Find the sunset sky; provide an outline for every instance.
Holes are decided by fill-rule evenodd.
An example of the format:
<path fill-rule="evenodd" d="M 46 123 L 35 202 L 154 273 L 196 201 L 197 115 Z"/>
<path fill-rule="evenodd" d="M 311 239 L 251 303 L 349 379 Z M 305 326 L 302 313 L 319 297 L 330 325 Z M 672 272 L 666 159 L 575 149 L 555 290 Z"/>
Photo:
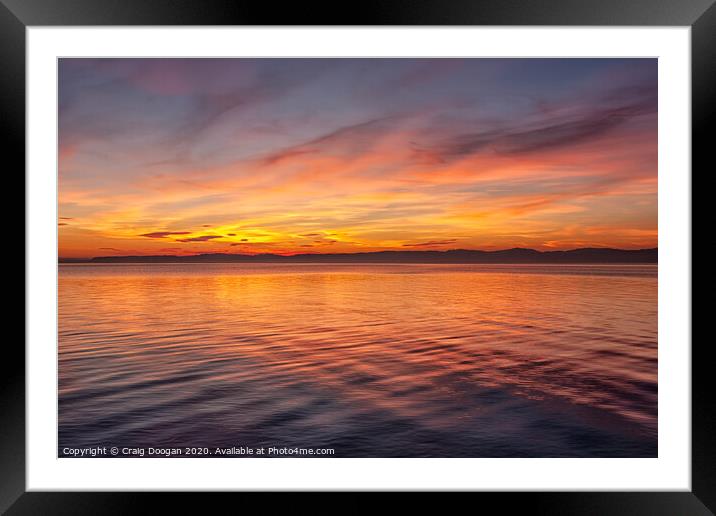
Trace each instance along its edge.
<path fill-rule="evenodd" d="M 607 246 L 631 249 L 657 246 L 657 59 L 60 59 L 59 72 L 59 256 L 70 258 L 135 254 L 258 253 L 322 253 L 397 250 L 497 249 L 527 247 L 541 250 Z"/>

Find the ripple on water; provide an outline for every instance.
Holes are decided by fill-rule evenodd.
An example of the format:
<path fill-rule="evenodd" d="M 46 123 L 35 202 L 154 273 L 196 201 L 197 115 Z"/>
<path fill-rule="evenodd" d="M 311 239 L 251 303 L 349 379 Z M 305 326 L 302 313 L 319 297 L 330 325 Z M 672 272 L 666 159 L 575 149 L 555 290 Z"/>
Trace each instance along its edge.
<path fill-rule="evenodd" d="M 61 266 L 59 282 L 59 447 L 107 445 L 126 446 L 285 446 L 334 447 L 338 456 L 400 457 L 405 456 L 448 457 L 657 456 L 657 266 L 594 266 L 282 265 L 194 264 L 190 265 Z"/>

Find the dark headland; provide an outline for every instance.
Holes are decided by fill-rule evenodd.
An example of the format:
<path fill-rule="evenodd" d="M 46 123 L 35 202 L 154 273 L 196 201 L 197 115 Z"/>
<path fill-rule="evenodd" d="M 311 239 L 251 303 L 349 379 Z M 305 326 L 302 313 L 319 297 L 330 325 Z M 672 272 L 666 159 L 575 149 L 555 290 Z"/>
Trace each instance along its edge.
<path fill-rule="evenodd" d="M 88 259 L 72 259 L 60 258 L 60 263 L 405 263 L 498 264 L 658 264 L 658 248 L 631 250 L 604 248 L 585 248 L 563 251 L 540 251 L 522 248 L 493 251 L 468 250 L 428 251 L 389 251 L 354 253 L 280 255 L 274 254 L 238 254 L 216 253 L 180 256 L 164 255 L 142 256 L 101 256 Z"/>

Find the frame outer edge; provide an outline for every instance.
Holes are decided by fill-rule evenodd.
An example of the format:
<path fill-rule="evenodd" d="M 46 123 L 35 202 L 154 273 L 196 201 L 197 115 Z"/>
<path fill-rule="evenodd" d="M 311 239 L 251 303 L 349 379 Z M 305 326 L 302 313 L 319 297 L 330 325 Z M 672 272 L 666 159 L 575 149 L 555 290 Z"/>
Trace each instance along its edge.
<path fill-rule="evenodd" d="M 0 115 L 8 129 L 5 141 L 6 155 L 17 157 L 16 166 L 24 170 L 25 110 L 25 24 L 57 25 L 68 24 L 114 24 L 112 17 L 127 23 L 127 14 L 110 9 L 99 15 L 95 9 L 83 14 L 81 4 L 70 10 L 67 2 L 57 1 L 54 9 L 44 0 L 24 0 L 24 5 L 17 1 L 1 0 L 0 5 L 0 57 L 3 66 L 0 72 Z M 702 12 L 692 25 L 692 124 L 693 168 L 716 170 L 710 147 L 711 141 L 706 135 L 716 110 L 716 5 L 712 1 L 695 0 L 687 3 L 670 2 L 671 11 L 665 19 L 663 12 L 656 17 L 644 15 L 639 23 L 630 13 L 626 21 L 635 24 L 684 24 L 684 13 Z M 0 428 L 0 470 L 2 481 L 0 492 L 0 513 L 5 511 L 25 490 L 25 397 L 24 384 L 25 362 L 24 351 L 14 349 L 10 354 L 12 359 L 3 360 L 2 390 L 0 394 L 0 410 L 4 421 Z M 716 409 L 706 349 L 692 348 L 693 357 L 692 478 L 693 494 L 712 511 L 716 506 L 716 468 L 715 415 Z M 158 6 L 155 11 L 139 9 L 130 15 L 129 24 L 143 24 L 167 9 Z M 533 9 L 525 9 L 522 24 L 538 23 Z M 569 13 L 557 23 L 548 15 L 544 20 L 557 24 L 568 24 L 575 11 L 569 8 Z M 485 16 L 484 24 L 497 24 L 505 13 Z M 184 18 L 190 9 L 180 10 L 172 18 Z M 585 10 L 578 10 L 579 18 L 586 20 L 591 15 Z M 397 23 L 394 12 L 387 12 L 388 23 Z M 436 14 L 436 24 L 451 24 Z M 474 23 L 474 11 L 462 24 Z M 552 4 L 552 11 L 558 11 L 561 6 Z M 219 23 L 233 23 L 230 17 Z M 137 3 L 126 1 L 127 8 Z M 13 12 L 6 6 L 13 3 Z M 428 7 L 419 18 L 432 9 Z M 520 11 L 509 10 L 514 16 Z M 19 502 L 26 501 L 27 494 Z"/>
<path fill-rule="evenodd" d="M 696 171 L 700 170 L 701 176 L 712 175 L 716 168 L 713 147 L 714 121 L 716 117 L 716 3 L 712 5 L 692 26 L 692 172 L 692 243 L 694 231 L 693 223 L 697 221 L 693 216 L 693 179 Z M 713 360 L 708 359 L 713 343 L 705 337 L 697 343 L 692 340 L 692 491 L 712 512 L 716 512 L 716 399 L 712 372 Z M 703 238 L 711 239 L 709 228 L 702 228 L 698 234 Z M 694 266 L 692 244 L 692 276 Z M 693 332 L 693 305 L 692 301 L 692 336 Z M 705 290 L 706 284 L 700 290 Z"/>
<path fill-rule="evenodd" d="M 13 197 L 21 197 L 24 201 L 25 181 L 25 25 L 0 1 L 0 89 L 0 120 L 4 135 L 0 142 L 3 152 L 3 169 L 7 172 L 6 179 L 23 177 L 22 186 L 18 189 L 16 185 L 7 186 L 9 194 L 13 188 Z M 25 490 L 25 338 L 21 343 L 15 335 L 4 340 L 0 380 L 0 477 L 0 513 L 4 512 Z M 25 248 L 23 244 L 22 251 L 23 277 L 25 277 Z M 23 293 L 22 306 L 24 311 L 26 298 Z M 14 266 L 19 267 L 18 259 L 14 258 Z M 12 303 L 20 306 L 19 299 Z M 23 219 L 23 235 L 26 233 Z"/>
<path fill-rule="evenodd" d="M 338 25 L 346 26 L 399 25 L 454 25 L 459 26 L 482 25 L 595 25 L 639 26 L 690 25 L 712 4 L 712 0 L 516 0 L 366 0 L 350 7 L 334 2 L 314 1 L 286 3 L 278 10 L 273 3 L 229 0 L 1 0 L 26 25 L 191 25 L 195 26 L 218 25 Z"/>

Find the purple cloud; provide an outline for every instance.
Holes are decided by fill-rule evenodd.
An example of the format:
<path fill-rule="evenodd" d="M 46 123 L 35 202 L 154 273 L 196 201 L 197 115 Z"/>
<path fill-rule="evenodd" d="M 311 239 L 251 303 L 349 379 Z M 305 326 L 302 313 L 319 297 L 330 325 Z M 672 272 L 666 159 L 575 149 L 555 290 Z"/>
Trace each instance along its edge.
<path fill-rule="evenodd" d="M 179 242 L 201 242 L 208 241 L 213 239 L 222 238 L 222 236 L 218 235 L 204 235 L 196 237 L 181 239 L 176 240 Z"/>
<path fill-rule="evenodd" d="M 139 235 L 140 236 L 150 238 L 165 238 L 172 235 L 183 235 L 190 234 L 190 232 L 184 231 L 180 232 L 155 232 L 147 233 Z"/>

